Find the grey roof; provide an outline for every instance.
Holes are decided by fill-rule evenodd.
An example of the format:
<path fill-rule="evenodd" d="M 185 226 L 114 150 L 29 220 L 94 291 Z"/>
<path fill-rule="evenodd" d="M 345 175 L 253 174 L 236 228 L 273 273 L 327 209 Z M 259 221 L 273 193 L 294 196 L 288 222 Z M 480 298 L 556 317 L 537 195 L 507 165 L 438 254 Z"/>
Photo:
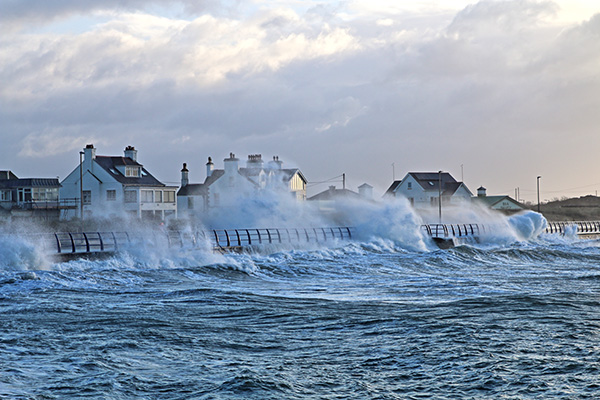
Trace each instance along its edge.
<path fill-rule="evenodd" d="M 58 188 L 61 186 L 59 182 L 58 178 L 16 178 L 18 179 L 0 180 L 0 187 L 13 189 L 16 188 L 30 188 L 34 187 L 45 188 Z"/>
<path fill-rule="evenodd" d="M 200 196 L 207 195 L 208 193 L 208 187 L 204 184 L 189 184 L 181 187 L 177 193 L 177 196 Z"/>
<path fill-rule="evenodd" d="M 497 195 L 495 196 L 481 196 L 473 197 L 472 200 L 474 201 L 483 203 L 489 207 L 492 207 L 501 202 L 507 200 L 517 206 L 524 209 L 525 207 L 519 202 L 506 195 Z"/>
<path fill-rule="evenodd" d="M 95 162 L 99 165 L 116 180 L 123 185 L 136 186 L 158 186 L 163 187 L 166 185 L 159 181 L 153 176 L 140 164 L 128 157 L 116 156 L 95 156 Z M 139 166 L 142 171 L 142 177 L 126 177 L 115 168 L 118 166 Z"/>
<path fill-rule="evenodd" d="M 208 187 L 222 176 L 224 175 L 224 170 L 220 169 L 216 169 L 212 171 L 211 175 L 206 178 L 204 184 L 205 185 Z"/>
<path fill-rule="evenodd" d="M 253 168 L 239 168 L 238 171 L 239 174 L 247 179 L 252 183 L 256 185 L 258 184 L 253 178 L 259 175 L 261 171 L 269 172 L 269 169 Z M 305 184 L 307 181 L 299 169 L 295 168 L 296 169 L 274 169 L 273 171 L 278 175 L 282 176 L 282 181 L 289 181 L 297 172 Z M 222 176 L 224 175 L 224 169 L 214 169 L 209 177 L 206 178 L 204 185 L 209 186 L 211 185 Z"/>
<path fill-rule="evenodd" d="M 402 181 L 401 180 L 398 180 L 394 181 L 384 194 L 384 196 L 389 195 L 393 195 L 398 186 L 400 185 Z"/>
<path fill-rule="evenodd" d="M 18 179 L 18 178 L 12 171 L 8 170 L 4 170 L 0 171 L 0 180 L 14 179 Z"/>
<path fill-rule="evenodd" d="M 311 201 L 316 200 L 334 200 L 338 198 L 354 198 L 365 199 L 361 195 L 357 193 L 347 189 L 337 189 L 334 187 L 330 187 L 330 188 L 307 199 L 307 200 Z"/>
<path fill-rule="evenodd" d="M 441 186 L 443 191 L 445 191 L 447 186 L 449 190 L 455 189 L 449 194 L 454 193 L 458 187 L 454 187 L 454 185 L 447 185 L 457 183 L 457 182 L 450 174 L 446 172 L 442 172 L 440 177 L 440 173 L 422 172 L 418 173 L 412 172 L 410 174 L 425 191 L 439 190 L 439 183 L 441 178 Z"/>

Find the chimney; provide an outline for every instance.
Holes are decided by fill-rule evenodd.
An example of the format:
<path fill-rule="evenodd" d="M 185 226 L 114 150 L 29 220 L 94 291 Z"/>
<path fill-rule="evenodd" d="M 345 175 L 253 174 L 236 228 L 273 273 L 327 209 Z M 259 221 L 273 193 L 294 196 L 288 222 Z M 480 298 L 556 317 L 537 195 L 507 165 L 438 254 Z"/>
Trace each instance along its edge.
<path fill-rule="evenodd" d="M 282 169 L 282 166 L 283 162 L 279 160 L 279 157 L 277 156 L 273 156 L 273 160 L 269 162 L 269 168 L 276 169 Z"/>
<path fill-rule="evenodd" d="M 189 183 L 189 176 L 188 178 L 189 172 L 187 168 L 187 164 L 185 163 L 183 163 L 183 167 L 181 171 L 181 187 L 184 187 L 188 185 Z"/>
<path fill-rule="evenodd" d="M 211 176 L 214 168 L 214 165 L 211 157 L 208 157 L 208 161 L 206 164 L 206 174 L 207 178 Z"/>
<path fill-rule="evenodd" d="M 127 158 L 129 158 L 136 162 L 137 162 L 137 150 L 132 146 L 127 146 L 124 151 L 124 156 Z"/>
<path fill-rule="evenodd" d="M 373 187 L 367 183 L 363 183 L 362 185 L 358 187 L 359 193 L 363 198 L 370 200 L 372 200 L 373 196 Z"/>
<path fill-rule="evenodd" d="M 227 175 L 231 175 L 237 173 L 239 168 L 239 159 L 235 157 L 235 153 L 230 153 L 230 157 L 225 159 L 224 160 L 224 174 Z"/>
<path fill-rule="evenodd" d="M 96 157 L 96 149 L 95 149 L 93 144 L 88 144 L 84 149 L 84 160 L 87 161 L 89 160 L 90 161 L 95 159 Z"/>
<path fill-rule="evenodd" d="M 249 168 L 257 168 L 261 169 L 263 168 L 263 164 L 262 155 L 260 154 L 255 154 L 251 155 L 248 155 L 248 159 L 246 163 L 246 167 Z"/>
<path fill-rule="evenodd" d="M 477 197 L 486 197 L 486 188 L 482 186 L 477 189 Z"/>

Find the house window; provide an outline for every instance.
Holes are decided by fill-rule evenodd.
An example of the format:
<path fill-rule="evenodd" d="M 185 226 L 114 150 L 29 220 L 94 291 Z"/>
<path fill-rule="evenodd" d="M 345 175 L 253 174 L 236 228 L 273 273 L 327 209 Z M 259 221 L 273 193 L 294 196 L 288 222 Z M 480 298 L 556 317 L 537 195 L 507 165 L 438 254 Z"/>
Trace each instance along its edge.
<path fill-rule="evenodd" d="M 0 200 L 3 201 L 11 201 L 10 191 L 2 191 Z"/>
<path fill-rule="evenodd" d="M 83 199 L 83 204 L 88 205 L 92 204 L 91 203 L 91 191 L 89 190 L 84 190 L 82 194 L 83 194 L 82 201 Z"/>
<path fill-rule="evenodd" d="M 412 182 L 408 182 L 407 184 L 407 188 L 408 190 L 412 190 Z"/>
<path fill-rule="evenodd" d="M 58 189 L 56 188 L 33 188 L 32 194 L 34 202 L 35 201 L 54 201 L 58 200 Z"/>
<path fill-rule="evenodd" d="M 154 202 L 154 196 L 153 198 L 154 192 L 153 190 L 142 190 L 141 193 L 141 202 L 144 203 L 150 203 Z"/>
<path fill-rule="evenodd" d="M 133 167 L 127 166 L 125 169 L 125 176 L 128 177 L 139 177 L 139 167 Z"/>
<path fill-rule="evenodd" d="M 164 192 L 164 202 L 167 203 L 175 203 L 175 191 L 169 190 Z"/>
<path fill-rule="evenodd" d="M 124 192 L 124 199 L 125 203 L 136 203 L 137 201 L 137 192 L 132 190 L 128 190 Z"/>
<path fill-rule="evenodd" d="M 116 201 L 116 190 L 107 190 L 106 193 L 106 200 L 109 201 Z"/>
<path fill-rule="evenodd" d="M 154 192 L 154 201 L 158 203 L 161 203 L 163 200 L 163 192 L 158 190 Z"/>

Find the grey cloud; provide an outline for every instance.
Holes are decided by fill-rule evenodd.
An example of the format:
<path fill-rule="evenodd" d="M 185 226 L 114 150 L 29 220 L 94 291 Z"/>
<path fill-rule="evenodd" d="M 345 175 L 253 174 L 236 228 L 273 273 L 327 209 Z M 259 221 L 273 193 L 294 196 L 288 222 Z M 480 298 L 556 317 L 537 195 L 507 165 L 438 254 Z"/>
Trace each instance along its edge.
<path fill-rule="evenodd" d="M 69 172 L 77 155 L 65 145 L 61 156 L 39 156 L 62 150 L 41 145 L 63 136 L 81 148 L 90 140 L 97 142 L 99 154 L 119 153 L 130 143 L 140 150 L 140 158 L 159 178 L 177 182 L 181 162 L 188 162 L 193 180 L 201 181 L 207 155 L 219 160 L 231 151 L 244 158 L 247 153 L 279 154 L 284 161 L 300 166 L 310 180 L 321 180 L 345 172 L 352 188 L 366 181 L 383 191 L 391 179 L 391 163 L 395 161 L 397 177 L 408 170 L 448 170 L 456 175 L 463 162 L 469 186 L 486 185 L 492 191 L 511 191 L 516 185 L 526 189 L 529 177 L 544 174 L 571 186 L 568 168 L 552 157 L 593 157 L 600 141 L 594 133 L 599 124 L 600 86 L 595 67 L 600 59 L 600 17 L 560 32 L 535 24 L 536 19 L 554 11 L 550 3 L 519 2 L 482 2 L 459 13 L 444 31 L 420 35 L 416 22 L 407 33 L 401 17 L 389 26 L 377 26 L 364 20 L 343 24 L 362 45 L 360 49 L 286 61 L 277 68 L 258 69 L 252 64 L 229 70 L 220 81 L 204 86 L 178 79 L 177 69 L 209 26 L 197 22 L 172 35 L 167 49 L 151 44 L 132 50 L 107 37 L 90 38 L 88 50 L 75 53 L 69 41 L 39 44 L 41 51 L 21 55 L 18 67 L 3 68 L 0 77 L 12 82 L 32 76 L 21 85 L 32 91 L 32 101 L 10 101 L 10 107 L 0 107 L 0 128 L 7 145 L 0 148 L 0 157 L 28 169 L 32 162 L 24 153 L 37 154 L 35 164 L 59 173 Z M 293 18 L 273 13 L 242 24 L 267 27 L 267 45 L 290 32 L 314 35 L 319 24 L 303 25 Z M 35 72 L 49 65 L 59 65 L 45 77 Z M 233 62 L 245 54 L 232 54 Z M 38 142 L 41 153 L 31 151 Z M 10 100 L 0 97 L 3 106 Z"/>

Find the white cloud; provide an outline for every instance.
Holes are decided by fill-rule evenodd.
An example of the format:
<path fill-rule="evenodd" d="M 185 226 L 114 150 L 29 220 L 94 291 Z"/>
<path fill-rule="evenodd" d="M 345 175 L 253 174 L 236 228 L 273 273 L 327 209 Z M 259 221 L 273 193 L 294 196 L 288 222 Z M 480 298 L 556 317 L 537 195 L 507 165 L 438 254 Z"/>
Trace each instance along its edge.
<path fill-rule="evenodd" d="M 16 7 L 0 18 L 21 27 L 0 35 L 0 128 L 3 144 L 0 155 L 10 169 L 30 169 L 42 164 L 58 169 L 53 175 L 70 170 L 80 148 L 93 141 L 100 153 L 119 152 L 129 143 L 141 149 L 140 159 L 153 173 L 177 182 L 181 162 L 202 165 L 209 154 L 217 159 L 231 151 L 287 155 L 314 181 L 346 171 L 350 185 L 367 181 L 382 190 L 390 183 L 389 165 L 395 161 L 397 175 L 412 169 L 454 171 L 464 163 L 467 185 L 485 185 L 491 192 L 512 192 L 517 185 L 525 191 L 533 176 L 544 175 L 546 187 L 578 187 L 600 178 L 580 178 L 579 171 L 590 167 L 600 140 L 597 135 L 600 82 L 597 72 L 600 61 L 600 17 L 574 13 L 564 17 L 566 2 L 558 8 L 548 1 L 490 1 L 422 2 L 278 3 L 276 8 L 265 1 L 226 6 L 204 2 L 189 15 L 150 13 L 149 5 L 168 8 L 167 2 L 130 1 L 116 7 L 116 0 L 100 6 L 75 2 L 33 10 Z M 101 16 L 101 22 L 79 32 L 28 31 L 28 21 L 72 17 L 77 14 Z M 192 7 L 192 2 L 180 2 L 181 10 Z M 556 156 L 569 163 L 556 163 Z"/>

